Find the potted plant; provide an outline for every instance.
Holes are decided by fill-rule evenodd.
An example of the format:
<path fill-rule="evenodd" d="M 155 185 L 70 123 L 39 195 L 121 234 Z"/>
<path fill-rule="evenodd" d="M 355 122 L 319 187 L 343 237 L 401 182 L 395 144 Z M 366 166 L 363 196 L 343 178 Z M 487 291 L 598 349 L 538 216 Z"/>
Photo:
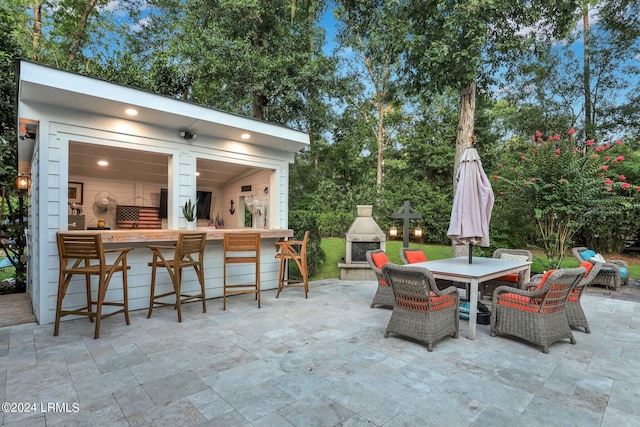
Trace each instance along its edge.
<path fill-rule="evenodd" d="M 192 229 L 196 227 L 194 222 L 196 218 L 197 201 L 193 204 L 190 198 L 182 208 L 183 215 L 187 222 L 187 228 Z"/>

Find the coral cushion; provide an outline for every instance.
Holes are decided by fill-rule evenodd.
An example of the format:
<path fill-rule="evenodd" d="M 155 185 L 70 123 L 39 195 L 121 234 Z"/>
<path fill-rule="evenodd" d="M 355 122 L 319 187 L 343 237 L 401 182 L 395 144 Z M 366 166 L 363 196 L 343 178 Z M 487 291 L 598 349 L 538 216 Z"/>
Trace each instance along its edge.
<path fill-rule="evenodd" d="M 498 278 L 495 280 L 506 281 L 516 283 L 520 282 L 519 281 L 519 274 L 517 273 L 512 273 L 505 275 Z"/>
<path fill-rule="evenodd" d="M 408 262 L 410 264 L 422 262 L 426 262 L 427 261 L 427 257 L 425 255 L 422 251 L 417 250 L 415 251 L 405 251 L 405 255 Z"/>
<path fill-rule="evenodd" d="M 371 255 L 371 257 L 375 265 L 378 269 L 382 269 L 382 266 L 390 261 L 385 252 L 379 252 Z"/>
<path fill-rule="evenodd" d="M 537 290 L 541 290 L 544 285 L 544 284 L 549 276 L 557 270 L 547 270 L 549 271 L 545 272 L 543 276 L 536 289 Z"/>
<path fill-rule="evenodd" d="M 403 296 L 398 297 L 396 301 L 396 306 L 419 311 L 439 311 L 455 305 L 456 300 L 454 295 L 450 294 L 439 296 L 431 290 L 430 295 L 430 301 L 426 299 L 416 299 Z"/>
<path fill-rule="evenodd" d="M 387 257 L 386 253 L 382 252 L 377 252 L 379 253 L 373 253 L 371 256 L 373 262 L 376 267 L 380 270 L 381 270 L 383 265 L 390 262 L 389 258 Z M 378 273 L 378 281 L 380 286 L 389 286 L 386 282 L 382 277 L 382 275 Z"/>
<path fill-rule="evenodd" d="M 585 276 L 586 275 L 588 275 L 593 267 L 593 265 L 591 262 L 587 261 L 584 261 L 580 263 L 580 267 L 584 267 L 586 270 Z"/>

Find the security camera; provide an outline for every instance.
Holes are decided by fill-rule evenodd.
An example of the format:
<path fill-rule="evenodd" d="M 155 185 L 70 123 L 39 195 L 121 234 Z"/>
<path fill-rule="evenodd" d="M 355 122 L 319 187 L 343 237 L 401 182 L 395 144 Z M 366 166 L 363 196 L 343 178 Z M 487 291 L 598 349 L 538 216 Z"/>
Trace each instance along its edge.
<path fill-rule="evenodd" d="M 180 136 L 184 138 L 186 140 L 194 139 L 196 135 L 194 134 L 190 131 L 181 131 L 180 134 Z"/>

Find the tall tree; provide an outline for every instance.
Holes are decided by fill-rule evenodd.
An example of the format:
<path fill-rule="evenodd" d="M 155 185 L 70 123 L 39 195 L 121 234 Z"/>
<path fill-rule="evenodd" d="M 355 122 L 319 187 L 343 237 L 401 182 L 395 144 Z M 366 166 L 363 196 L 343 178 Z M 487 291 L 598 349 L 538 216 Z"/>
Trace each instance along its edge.
<path fill-rule="evenodd" d="M 516 59 L 522 57 L 536 41 L 536 36 L 556 37 L 564 34 L 573 22 L 578 7 L 582 4 L 580 0 L 561 2 L 553 0 L 514 1 L 506 2 L 471 0 L 420 0 L 404 2 L 404 13 L 408 23 L 407 39 L 409 46 L 406 74 L 413 89 L 417 92 L 431 87 L 437 92 L 449 86 L 459 91 L 459 104 L 455 168 L 464 149 L 471 145 L 474 132 L 475 100 L 478 85 L 484 90 L 488 90 L 495 74 L 510 67 Z"/>
<path fill-rule="evenodd" d="M 398 11 L 399 3 L 380 0 L 365 2 L 354 0 L 341 0 L 336 2 L 339 7 L 333 12 L 340 24 L 337 39 L 342 50 L 348 52 L 341 57 L 346 75 L 344 81 L 349 82 L 343 86 L 343 98 L 357 111 L 370 130 L 370 136 L 375 142 L 376 164 L 376 181 L 378 192 L 382 190 L 384 157 L 385 149 L 394 142 L 397 133 L 403 123 L 404 98 L 397 83 L 404 47 L 399 41 L 403 38 L 404 26 Z"/>
<path fill-rule="evenodd" d="M 524 0 L 504 2 L 472 0 L 408 0 L 403 2 L 405 17 L 408 23 L 407 38 L 409 49 L 406 66 L 406 74 L 414 91 L 429 89 L 439 92 L 446 87 L 454 87 L 459 93 L 459 111 L 455 147 L 454 178 L 464 149 L 472 145 L 474 138 L 475 103 L 478 84 L 484 90 L 488 89 L 494 73 L 511 66 L 515 59 L 527 53 L 527 49 L 535 43 L 537 32 L 531 30 L 543 28 L 548 37 L 563 35 L 572 23 L 578 7 L 582 4 L 580 0 L 561 2 L 553 0 Z"/>

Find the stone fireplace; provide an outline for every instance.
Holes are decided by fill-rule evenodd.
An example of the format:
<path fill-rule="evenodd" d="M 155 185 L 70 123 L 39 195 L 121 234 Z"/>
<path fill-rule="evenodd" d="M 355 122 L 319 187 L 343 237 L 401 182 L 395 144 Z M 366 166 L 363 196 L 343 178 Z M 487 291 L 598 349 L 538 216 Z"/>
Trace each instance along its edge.
<path fill-rule="evenodd" d="M 370 269 L 366 259 L 366 251 L 378 249 L 386 250 L 386 235 L 380 228 L 372 217 L 372 205 L 357 205 L 357 216 L 346 235 L 346 247 L 345 256 L 341 263 L 338 265 L 341 271 L 341 280 L 376 280 L 375 273 Z"/>

